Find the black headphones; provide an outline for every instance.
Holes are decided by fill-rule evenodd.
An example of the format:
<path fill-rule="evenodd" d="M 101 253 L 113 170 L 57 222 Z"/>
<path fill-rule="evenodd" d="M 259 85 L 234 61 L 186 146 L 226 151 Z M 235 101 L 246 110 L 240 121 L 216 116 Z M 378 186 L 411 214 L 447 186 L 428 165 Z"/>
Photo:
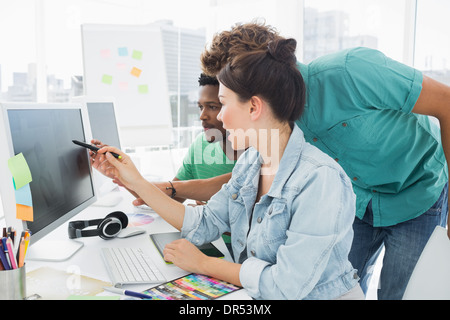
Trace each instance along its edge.
<path fill-rule="evenodd" d="M 123 228 L 124 229 L 128 224 L 128 217 L 124 213 L 120 211 L 116 211 L 109 214 L 103 219 L 99 219 L 83 221 L 75 221 L 69 222 L 68 229 L 68 234 L 70 239 L 85 237 L 99 236 L 103 239 L 108 240 L 113 238 L 117 236 Z M 92 226 L 97 226 L 97 229 L 83 230 L 83 229 Z"/>

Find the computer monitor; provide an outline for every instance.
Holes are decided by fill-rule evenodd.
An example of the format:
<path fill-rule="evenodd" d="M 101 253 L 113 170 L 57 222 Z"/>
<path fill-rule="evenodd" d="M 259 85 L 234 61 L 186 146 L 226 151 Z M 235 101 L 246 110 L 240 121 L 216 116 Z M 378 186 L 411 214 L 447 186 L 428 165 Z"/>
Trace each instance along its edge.
<path fill-rule="evenodd" d="M 73 139 L 83 141 L 90 138 L 90 128 L 88 120 L 83 114 L 81 104 L 69 104 L 61 103 L 49 104 L 27 103 L 0 103 L 0 146 L 2 151 L 0 155 L 0 189 L 5 215 L 6 224 L 15 226 L 17 230 L 31 230 L 30 253 L 27 252 L 27 259 L 58 260 L 63 260 L 68 258 L 84 244 L 70 240 L 66 243 L 62 244 L 50 239 L 45 243 L 45 253 L 51 256 L 38 256 L 44 253 L 32 249 L 37 249 L 41 239 L 97 200 L 95 193 L 88 151 L 72 143 Z M 16 203 L 12 175 L 8 168 L 8 159 L 20 153 L 24 155 L 32 176 L 32 180 L 29 184 L 31 191 L 34 218 L 32 222 L 16 220 Z"/>
<path fill-rule="evenodd" d="M 121 145 L 118 121 L 116 115 L 114 99 L 109 97 L 79 96 L 72 99 L 73 102 L 78 103 L 82 103 L 87 111 L 91 130 L 93 138 L 102 141 L 102 143 L 116 147 L 121 149 Z M 96 188 L 97 202 L 93 204 L 96 206 L 115 206 L 123 199 L 118 192 L 113 193 L 110 191 L 118 190 L 117 185 L 113 183 L 111 179 L 98 172 L 97 170 L 94 170 L 94 184 Z"/>

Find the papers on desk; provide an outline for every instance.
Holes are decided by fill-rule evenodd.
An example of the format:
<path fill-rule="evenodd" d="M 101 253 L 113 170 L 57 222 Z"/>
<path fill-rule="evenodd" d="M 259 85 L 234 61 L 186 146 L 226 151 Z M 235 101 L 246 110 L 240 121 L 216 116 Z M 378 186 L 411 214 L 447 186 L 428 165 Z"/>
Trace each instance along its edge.
<path fill-rule="evenodd" d="M 79 297 L 79 299 L 86 299 L 95 296 L 104 291 L 102 287 L 111 285 L 111 283 L 88 277 L 80 274 L 74 270 L 63 271 L 49 267 L 42 267 L 27 273 L 27 296 L 38 294 L 43 300 L 58 300 L 75 299 L 75 297 Z"/>

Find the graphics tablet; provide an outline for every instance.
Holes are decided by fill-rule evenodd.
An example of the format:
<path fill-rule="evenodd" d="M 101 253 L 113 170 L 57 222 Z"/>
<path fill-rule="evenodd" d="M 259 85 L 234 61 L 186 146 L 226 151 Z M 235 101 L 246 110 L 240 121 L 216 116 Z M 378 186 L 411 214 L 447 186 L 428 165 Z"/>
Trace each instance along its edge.
<path fill-rule="evenodd" d="M 171 232 L 167 233 L 150 234 L 150 238 L 158 250 L 162 258 L 164 256 L 163 251 L 165 246 L 169 243 L 176 240 L 181 239 L 181 232 Z M 224 254 L 219 250 L 212 243 L 208 243 L 197 247 L 206 255 L 211 257 L 224 258 Z M 169 264 L 171 262 L 165 262 Z"/>

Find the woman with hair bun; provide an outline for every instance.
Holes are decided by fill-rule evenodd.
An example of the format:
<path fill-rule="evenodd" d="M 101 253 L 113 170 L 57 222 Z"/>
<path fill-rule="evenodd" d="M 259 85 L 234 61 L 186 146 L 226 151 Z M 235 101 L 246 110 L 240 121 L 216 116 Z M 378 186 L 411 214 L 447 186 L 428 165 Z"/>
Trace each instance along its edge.
<path fill-rule="evenodd" d="M 172 242 L 164 249 L 164 258 L 187 271 L 208 275 L 244 287 L 249 295 L 256 299 L 364 299 L 356 272 L 349 261 L 348 256 L 353 237 L 352 225 L 355 214 L 355 198 L 351 182 L 339 164 L 317 148 L 306 142 L 300 128 L 293 123 L 302 113 L 305 101 L 305 86 L 301 75 L 296 66 L 295 52 L 296 42 L 292 39 L 273 40 L 263 49 L 237 54 L 220 72 L 217 77 L 220 83 L 219 96 L 222 106 L 218 117 L 230 134 L 228 138 L 235 150 L 246 149 L 235 165 L 230 181 L 203 206 L 185 206 L 167 197 L 157 188 L 141 176 L 127 155 L 114 147 L 105 147 L 98 151 L 105 154 L 112 167 L 112 173 L 128 188 L 134 191 L 164 219 L 182 232 L 183 239 Z M 206 256 L 194 246 L 218 239 L 224 232 L 230 232 L 234 258 L 233 262 Z M 122 156 L 121 161 L 110 156 L 113 151 Z"/>
<path fill-rule="evenodd" d="M 357 269 L 363 291 L 367 292 L 375 264 L 382 251 L 384 256 L 377 293 L 379 300 L 402 300 L 411 275 L 426 244 L 437 226 L 446 228 L 450 238 L 450 223 L 448 207 L 448 165 L 450 161 L 450 87 L 427 76 L 420 71 L 388 57 L 380 51 L 368 48 L 358 47 L 343 50 L 320 57 L 308 63 L 297 62 L 297 68 L 303 76 L 307 90 L 307 99 L 302 117 L 295 121 L 304 133 L 305 140 L 320 149 L 338 162 L 351 179 L 356 197 L 356 215 L 353 226 L 354 239 L 349 256 L 352 265 Z M 228 64 L 245 52 L 263 50 L 272 41 L 283 38 L 275 29 L 262 23 L 237 24 L 230 29 L 216 34 L 201 56 L 202 70 L 209 75 L 216 75 Z M 190 190 L 206 189 L 212 193 L 218 189 L 213 179 L 206 184 L 201 181 L 189 186 Z M 429 116 L 439 120 L 437 124 Z M 181 186 L 178 191 L 183 194 Z"/>

